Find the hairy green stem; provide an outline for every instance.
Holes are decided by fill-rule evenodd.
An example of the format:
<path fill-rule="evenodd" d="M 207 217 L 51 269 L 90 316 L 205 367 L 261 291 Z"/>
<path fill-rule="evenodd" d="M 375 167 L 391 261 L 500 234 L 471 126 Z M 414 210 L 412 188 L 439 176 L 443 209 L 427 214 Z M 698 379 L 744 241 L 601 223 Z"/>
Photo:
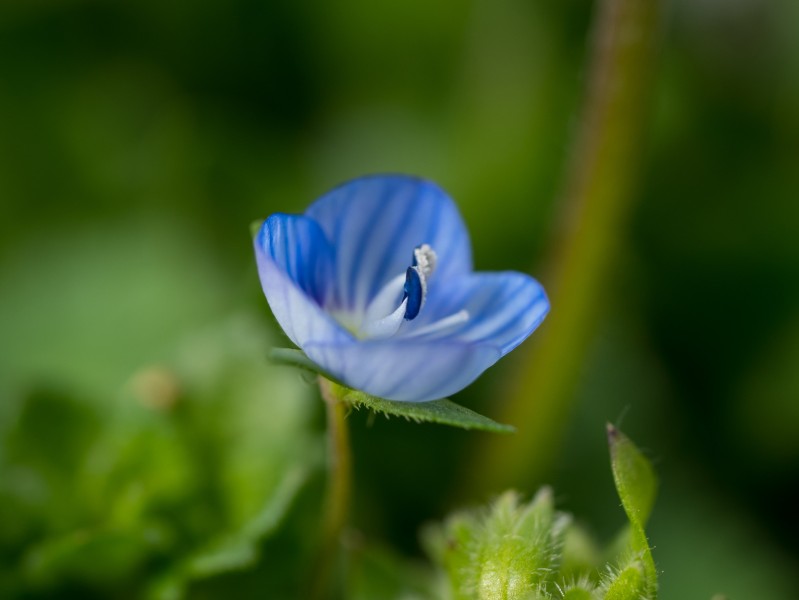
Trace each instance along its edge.
<path fill-rule="evenodd" d="M 492 437 L 476 458 L 481 489 L 492 491 L 540 479 L 557 447 L 574 398 L 573 383 L 578 379 L 582 360 L 595 329 L 598 307 L 602 306 L 608 279 L 633 196 L 633 187 L 642 152 L 642 134 L 646 124 L 655 60 L 655 50 L 660 2 L 656 0 L 599 0 L 593 24 L 594 37 L 587 93 L 572 160 L 567 172 L 561 209 L 563 218 L 552 252 L 553 261 L 545 284 L 550 293 L 552 312 L 534 341 L 517 356 L 517 370 L 508 387 L 500 419 L 519 428 L 517 436 Z"/>
<path fill-rule="evenodd" d="M 315 568 L 312 573 L 312 589 L 311 598 L 319 600 L 336 597 L 335 590 L 337 586 L 335 571 L 340 555 L 341 534 L 346 526 L 348 518 L 352 483 L 352 465 L 349 435 L 346 419 L 346 404 L 338 397 L 335 384 L 320 376 L 318 380 L 321 394 L 326 407 L 328 443 L 328 482 L 324 510 L 324 519 L 320 544 Z"/>

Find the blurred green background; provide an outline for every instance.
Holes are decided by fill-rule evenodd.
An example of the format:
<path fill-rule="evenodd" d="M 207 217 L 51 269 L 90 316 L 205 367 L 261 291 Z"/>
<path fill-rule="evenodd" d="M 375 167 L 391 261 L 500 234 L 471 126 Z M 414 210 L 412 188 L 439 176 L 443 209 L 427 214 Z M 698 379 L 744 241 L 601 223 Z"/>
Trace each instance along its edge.
<path fill-rule="evenodd" d="M 275 211 L 298 211 L 336 183 L 370 172 L 409 172 L 436 180 L 456 199 L 469 225 L 478 269 L 518 269 L 546 279 L 564 175 L 584 91 L 592 2 L 508 0 L 304 3 L 264 0 L 117 3 L 98 0 L 7 0 L 0 5 L 0 598 L 290 597 L 307 572 L 323 483 L 323 415 L 315 390 L 303 376 L 265 361 L 269 346 L 286 344 L 259 289 L 248 224 Z M 596 298 L 598 318 L 565 403 L 568 422 L 546 454 L 545 470 L 515 484 L 527 496 L 543 483 L 553 484 L 559 503 L 605 541 L 624 523 L 608 467 L 603 424 L 617 421 L 656 463 L 662 490 L 649 527 L 664 600 L 707 599 L 723 591 L 732 599 L 799 598 L 799 209 L 799 5 L 794 0 L 666 1 L 644 170 L 608 280 Z M 473 459 L 486 435 L 352 414 L 356 483 L 351 550 L 351 597 L 388 597 L 426 575 L 417 535 L 422 524 L 501 491 L 478 489 Z M 501 362 L 455 400 L 493 417 L 506 380 L 525 367 L 523 356 Z"/>

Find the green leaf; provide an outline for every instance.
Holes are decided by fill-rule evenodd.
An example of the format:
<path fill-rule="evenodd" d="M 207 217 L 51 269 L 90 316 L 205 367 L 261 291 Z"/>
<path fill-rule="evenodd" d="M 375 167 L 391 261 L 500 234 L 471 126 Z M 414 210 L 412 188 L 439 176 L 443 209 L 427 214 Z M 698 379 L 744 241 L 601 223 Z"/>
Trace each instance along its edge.
<path fill-rule="evenodd" d="M 272 348 L 269 353 L 269 358 L 273 363 L 296 367 L 306 371 L 321 375 L 332 381 L 336 382 L 336 379 L 322 370 L 314 363 L 300 350 L 291 348 Z"/>
<path fill-rule="evenodd" d="M 249 228 L 250 228 L 251 238 L 255 238 L 264 222 L 264 220 L 262 219 L 251 222 Z"/>
<path fill-rule="evenodd" d="M 339 399 L 357 409 L 363 407 L 386 416 L 398 416 L 417 422 L 432 422 L 470 430 L 472 429 L 500 433 L 511 433 L 515 431 L 514 427 L 496 422 L 491 419 L 446 399 L 424 402 L 405 402 L 383 399 L 346 387 L 334 377 L 323 371 L 299 350 L 286 348 L 273 348 L 270 353 L 270 357 L 274 362 L 292 366 L 321 375 L 334 383 L 334 392 Z"/>
<path fill-rule="evenodd" d="M 197 230 L 187 222 L 153 216 L 149 218 L 130 218 L 95 229 L 57 227 L 51 222 L 16 251 L 4 253 L 0 264 L 0 340 L 15 342 L 0 344 L 0 385 L 11 393 L 32 383 L 42 382 L 71 390 L 104 409 L 108 401 L 135 370 L 172 353 L 177 341 L 223 315 L 224 308 L 235 304 L 232 286 L 235 279 L 220 266 L 213 251 L 201 242 Z M 40 273 L 53 271 L 67 283 L 59 300 L 59 310 L 53 310 L 50 296 L 53 283 Z"/>
<path fill-rule="evenodd" d="M 33 586 L 52 586 L 57 582 L 65 580 L 80 581 L 85 584 L 101 586 L 117 584 L 141 567 L 150 556 L 168 548 L 168 532 L 161 526 L 144 522 L 135 527 L 124 529 L 75 530 L 64 535 L 50 537 L 27 548 L 21 563 L 21 569 L 27 582 Z"/>
<path fill-rule="evenodd" d="M 627 437 L 612 425 L 608 423 L 607 431 L 611 460 L 611 464 L 615 485 L 631 527 L 631 536 L 630 545 L 632 550 L 640 555 L 643 564 L 646 592 L 654 598 L 657 588 L 657 573 L 644 529 L 653 506 L 657 490 L 657 478 L 649 461 Z"/>
<path fill-rule="evenodd" d="M 192 577 L 209 577 L 229 570 L 242 569 L 254 564 L 258 558 L 257 544 L 276 530 L 288 512 L 300 490 L 308 478 L 308 470 L 301 467 L 295 467 L 289 471 L 261 511 L 241 528 L 241 530 L 214 541 L 207 547 L 190 557 L 186 566 Z"/>
<path fill-rule="evenodd" d="M 516 430 L 511 426 L 498 423 L 480 414 L 446 399 L 420 403 L 393 401 L 380 398 L 336 384 L 342 391 L 341 399 L 356 408 L 364 407 L 387 416 L 399 416 L 417 422 L 432 422 L 470 430 L 474 429 L 498 433 L 511 433 Z"/>
<path fill-rule="evenodd" d="M 441 597 L 435 593 L 436 581 L 433 570 L 426 565 L 403 557 L 388 549 L 373 545 L 361 543 L 351 549 L 347 559 L 345 598 L 349 600 L 373 600 L 377 598 L 391 598 L 407 600 L 430 600 Z"/>

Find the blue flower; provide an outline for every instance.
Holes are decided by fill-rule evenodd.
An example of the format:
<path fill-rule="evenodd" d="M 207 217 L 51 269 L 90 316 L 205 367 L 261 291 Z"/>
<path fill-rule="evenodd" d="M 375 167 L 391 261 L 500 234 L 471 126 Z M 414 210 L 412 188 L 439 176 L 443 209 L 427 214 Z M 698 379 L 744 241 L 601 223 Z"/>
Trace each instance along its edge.
<path fill-rule="evenodd" d="M 383 398 L 402 401 L 426 401 L 442 398 L 462 389 L 531 334 L 547 314 L 550 305 L 538 281 L 518 272 L 473 272 L 469 235 L 453 201 L 435 184 L 414 177 L 397 176 L 367 176 L 347 183 L 322 196 L 302 215 L 272 214 L 262 225 L 254 240 L 260 280 L 269 304 L 277 320 L 292 342 L 323 370 L 350 387 Z"/>

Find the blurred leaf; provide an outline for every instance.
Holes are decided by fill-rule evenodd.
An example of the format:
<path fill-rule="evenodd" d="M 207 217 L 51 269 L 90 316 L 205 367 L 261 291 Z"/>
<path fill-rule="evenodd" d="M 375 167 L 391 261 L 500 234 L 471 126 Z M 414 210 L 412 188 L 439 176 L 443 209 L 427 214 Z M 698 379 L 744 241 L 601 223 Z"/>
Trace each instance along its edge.
<path fill-rule="evenodd" d="M 369 546 L 356 546 L 350 553 L 345 597 L 349 600 L 395 599 L 400 600 L 431 600 L 440 596 L 433 592 L 434 584 L 433 573 L 428 567 L 403 559 L 387 549 Z"/>
<path fill-rule="evenodd" d="M 293 502 L 313 471 L 322 465 L 321 437 L 305 430 L 312 409 L 307 392 L 304 403 L 297 395 L 298 380 L 278 369 L 263 366 L 262 359 L 268 339 L 267 331 L 249 316 L 235 316 L 217 329 L 192 336 L 182 347 L 176 362 L 185 379 L 193 382 L 189 389 L 195 402 L 185 407 L 187 420 L 195 434 L 202 434 L 200 442 L 210 447 L 196 449 L 216 479 L 216 509 L 221 511 L 222 520 L 216 517 L 218 532 L 207 537 L 197 549 L 190 552 L 161 584 L 161 589 L 179 595 L 191 580 L 208 578 L 231 571 L 238 571 L 255 566 L 260 556 L 259 545 L 280 527 Z"/>
<path fill-rule="evenodd" d="M 246 315 L 236 315 L 215 326 L 185 337 L 168 361 L 138 369 L 121 391 L 103 405 L 95 401 L 78 402 L 63 394 L 38 392 L 28 398 L 3 439 L 0 526 L 0 556 L 14 565 L 13 573 L 0 568 L 0 588 L 46 589 L 58 594 L 74 588 L 89 594 L 127 588 L 135 595 L 148 588 L 157 597 L 178 597 L 191 580 L 254 567 L 260 558 L 260 544 L 279 530 L 299 491 L 322 462 L 322 437 L 310 428 L 314 408 L 307 388 L 290 373 L 262 364 L 270 338 L 262 323 Z"/>
<path fill-rule="evenodd" d="M 319 374 L 324 376 L 332 381 L 337 381 L 334 377 L 322 371 L 318 365 L 310 360 L 301 350 L 290 348 L 270 348 L 269 357 L 274 363 L 296 367 L 314 374 Z"/>
<path fill-rule="evenodd" d="M 22 563 L 25 577 L 35 588 L 50 587 L 62 581 L 80 581 L 83 585 L 106 586 L 116 586 L 129 581 L 149 556 L 163 548 L 165 540 L 164 530 L 142 523 L 138 527 L 127 530 L 107 530 L 87 531 L 77 530 L 64 536 L 48 539 L 30 548 L 26 553 Z"/>
<path fill-rule="evenodd" d="M 53 472 L 68 472 L 77 468 L 84 453 L 98 432 L 98 417 L 90 407 L 59 390 L 49 389 L 35 389 L 24 399 L 21 414 L 6 443 L 11 458 L 22 459 L 35 463 L 40 467 Z"/>
<path fill-rule="evenodd" d="M 190 580 L 210 577 L 231 571 L 241 570 L 256 565 L 260 555 L 259 546 L 261 541 L 275 531 L 283 521 L 301 488 L 307 481 L 310 471 L 306 468 L 298 467 L 288 472 L 278 488 L 268 500 L 261 512 L 242 526 L 240 530 L 221 536 L 187 558 L 168 575 L 160 580 L 151 590 L 150 598 L 182 598 Z"/>
<path fill-rule="evenodd" d="M 66 385 L 84 398 L 105 406 L 129 375 L 143 365 L 170 355 L 177 340 L 209 322 L 222 317 L 234 286 L 206 245 L 188 223 L 163 218 L 130 218 L 95 228 L 62 228 L 45 219 L 49 227 L 0 259 L 0 339 L 14 341 L 0 345 L 0 382 L 13 388 L 43 381 Z"/>
<path fill-rule="evenodd" d="M 414 422 L 432 422 L 470 430 L 474 429 L 497 433 L 511 433 L 516 430 L 512 426 L 501 424 L 446 399 L 424 402 L 401 402 L 379 398 L 357 390 L 350 389 L 322 370 L 299 350 L 286 348 L 273 348 L 270 352 L 271 359 L 276 363 L 294 366 L 310 372 L 317 373 L 334 382 L 336 397 L 356 408 L 365 408 L 385 416 L 398 416 Z"/>
<path fill-rule="evenodd" d="M 646 582 L 645 591 L 654 597 L 657 589 L 657 573 L 646 536 L 644 528 L 652 509 L 657 489 L 657 479 L 650 463 L 628 438 L 609 423 L 607 431 L 610 450 L 612 471 L 616 488 L 631 525 L 631 549 L 640 555 L 643 562 Z M 619 577 L 626 583 L 619 583 L 619 590 L 632 589 L 634 574 L 628 566 L 623 572 L 628 574 Z M 629 597 L 620 594 L 619 598 Z"/>

